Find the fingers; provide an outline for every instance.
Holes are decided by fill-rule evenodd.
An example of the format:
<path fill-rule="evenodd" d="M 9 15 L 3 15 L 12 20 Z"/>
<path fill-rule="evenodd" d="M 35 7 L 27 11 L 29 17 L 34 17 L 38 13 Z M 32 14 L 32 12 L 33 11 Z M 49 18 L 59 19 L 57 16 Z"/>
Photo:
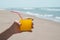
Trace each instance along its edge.
<path fill-rule="evenodd" d="M 16 23 L 20 25 L 19 21 L 15 20 Z"/>

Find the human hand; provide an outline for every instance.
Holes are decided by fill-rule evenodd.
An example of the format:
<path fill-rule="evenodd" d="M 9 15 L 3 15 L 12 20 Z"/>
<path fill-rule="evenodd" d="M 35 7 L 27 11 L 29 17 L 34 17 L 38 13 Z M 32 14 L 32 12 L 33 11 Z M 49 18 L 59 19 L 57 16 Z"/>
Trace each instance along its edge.
<path fill-rule="evenodd" d="M 20 33 L 20 28 L 19 30 L 20 24 L 19 22 L 15 20 L 13 24 L 11 25 L 10 30 L 15 34 L 16 33 Z"/>

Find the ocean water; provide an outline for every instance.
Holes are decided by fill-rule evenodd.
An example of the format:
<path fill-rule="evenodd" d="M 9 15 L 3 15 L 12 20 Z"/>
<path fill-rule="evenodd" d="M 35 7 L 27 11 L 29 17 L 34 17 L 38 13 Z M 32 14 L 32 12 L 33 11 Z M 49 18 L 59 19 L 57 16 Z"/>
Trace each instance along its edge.
<path fill-rule="evenodd" d="M 23 12 L 27 14 L 35 16 L 41 18 L 51 20 L 56 22 L 60 22 L 60 7 L 42 7 L 38 8 L 7 8 L 7 10 L 20 12 Z"/>

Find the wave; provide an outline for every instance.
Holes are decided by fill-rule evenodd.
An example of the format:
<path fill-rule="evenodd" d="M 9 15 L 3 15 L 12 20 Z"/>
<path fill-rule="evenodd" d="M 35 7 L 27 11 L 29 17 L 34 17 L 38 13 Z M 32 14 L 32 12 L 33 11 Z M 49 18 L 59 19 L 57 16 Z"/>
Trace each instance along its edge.
<path fill-rule="evenodd" d="M 25 12 L 27 13 L 25 14 L 34 15 L 34 13 L 29 12 Z"/>
<path fill-rule="evenodd" d="M 60 19 L 60 17 L 55 16 L 57 17 L 54 18 L 59 19 Z"/>
<path fill-rule="evenodd" d="M 49 14 L 44 14 L 44 15 L 36 13 L 26 12 L 26 14 L 28 14 L 36 16 L 41 16 L 48 17 L 52 17 L 54 15 L 51 14 L 47 15 Z"/>
<path fill-rule="evenodd" d="M 45 15 L 41 15 L 39 16 L 49 17 L 53 17 L 53 15 L 43 14 Z"/>
<path fill-rule="evenodd" d="M 60 11 L 60 9 L 51 9 L 47 8 L 48 11 Z"/>
<path fill-rule="evenodd" d="M 41 18 L 51 20 L 58 22 L 60 22 L 60 17 L 52 15 L 53 14 L 46 14 L 42 15 L 44 14 L 35 13 L 29 12 L 24 12 L 27 14 L 35 16 Z"/>
<path fill-rule="evenodd" d="M 42 10 L 53 11 L 60 11 L 60 7 L 59 9 L 57 8 L 39 8 Z"/>
<path fill-rule="evenodd" d="M 26 14 L 33 15 L 39 17 L 52 17 L 53 15 L 44 14 L 43 16 L 43 14 L 33 13 L 29 12 L 25 12 Z"/>
<path fill-rule="evenodd" d="M 30 10 L 34 8 L 22 8 L 26 10 L 30 9 Z"/>
<path fill-rule="evenodd" d="M 60 17 L 52 15 L 53 14 L 44 14 L 34 13 L 27 11 L 29 12 L 21 12 L 24 13 L 35 16 L 41 18 L 51 20 L 58 22 L 60 22 Z M 20 13 L 20 11 L 15 11 L 14 9 L 14 12 L 16 12 Z"/>

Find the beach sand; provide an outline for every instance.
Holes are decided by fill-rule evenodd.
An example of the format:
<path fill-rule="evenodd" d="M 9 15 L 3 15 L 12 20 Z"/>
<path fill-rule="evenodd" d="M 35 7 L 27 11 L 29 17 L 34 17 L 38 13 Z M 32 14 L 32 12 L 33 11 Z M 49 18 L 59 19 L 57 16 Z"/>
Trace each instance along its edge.
<path fill-rule="evenodd" d="M 60 40 L 60 23 L 49 20 L 37 18 L 37 17 L 26 14 L 23 13 L 21 14 L 23 18 L 30 17 L 34 19 L 33 23 L 35 24 L 33 25 L 34 27 L 32 30 L 32 32 L 24 32 L 12 35 L 8 40 Z M 14 21 L 15 20 L 19 20 L 19 19 L 18 15 L 15 14 L 6 10 L 0 10 L 0 33 L 1 33 L 10 27 Z"/>

